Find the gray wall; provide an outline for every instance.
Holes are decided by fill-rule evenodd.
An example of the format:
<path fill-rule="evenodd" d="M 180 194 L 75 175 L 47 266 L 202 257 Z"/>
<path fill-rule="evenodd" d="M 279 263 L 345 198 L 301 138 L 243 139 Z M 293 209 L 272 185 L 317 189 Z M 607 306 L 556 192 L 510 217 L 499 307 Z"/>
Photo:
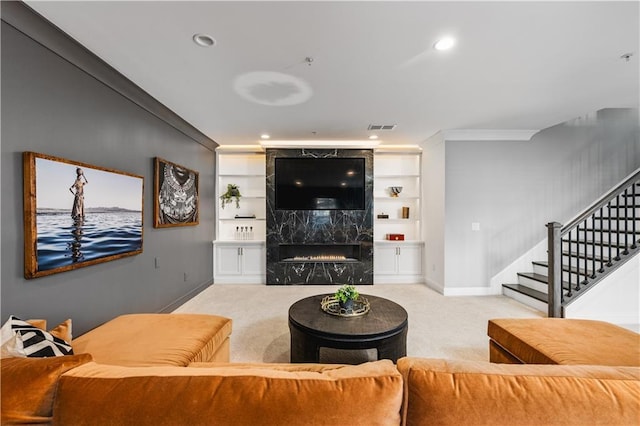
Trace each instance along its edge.
<path fill-rule="evenodd" d="M 423 223 L 425 246 L 423 270 L 427 284 L 438 291 L 444 294 L 445 278 L 444 271 L 445 257 L 444 249 L 445 243 L 445 144 L 440 132 L 430 138 L 424 145 L 422 158 L 423 196 L 422 194 L 424 208 Z"/>
<path fill-rule="evenodd" d="M 212 278 L 212 241 L 214 237 L 214 153 L 67 61 L 2 21 L 2 125 L 1 168 L 2 198 L 1 305 L 3 322 L 10 313 L 25 318 L 46 318 L 52 326 L 67 318 L 73 318 L 75 336 L 119 314 L 134 312 L 155 312 L 169 309 L 210 283 Z M 21 155 L 23 151 L 33 151 L 141 175 L 145 177 L 143 254 L 32 280 L 23 279 L 23 251 L 22 174 Z M 153 159 L 156 155 L 200 172 L 200 226 L 157 229 L 152 228 L 153 198 Z M 154 266 L 157 257 L 160 268 Z"/>
<path fill-rule="evenodd" d="M 493 276 L 546 237 L 545 224 L 551 221 L 565 223 L 640 166 L 640 145 L 637 109 L 606 109 L 544 130 L 527 142 L 505 141 L 445 141 L 446 150 L 445 241 L 445 287 L 485 287 Z M 480 222 L 480 231 L 471 231 L 471 222 Z"/>

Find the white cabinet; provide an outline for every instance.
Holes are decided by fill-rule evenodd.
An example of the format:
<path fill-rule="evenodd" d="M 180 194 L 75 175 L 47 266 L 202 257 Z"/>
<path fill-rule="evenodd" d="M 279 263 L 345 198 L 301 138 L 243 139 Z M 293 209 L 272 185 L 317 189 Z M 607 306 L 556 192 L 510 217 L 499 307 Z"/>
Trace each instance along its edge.
<path fill-rule="evenodd" d="M 423 259 L 423 242 L 380 242 L 374 243 L 374 284 L 401 283 L 420 283 L 424 281 L 422 269 Z"/>
<path fill-rule="evenodd" d="M 266 270 L 266 252 L 265 243 L 261 241 L 245 241 L 241 242 L 221 241 L 216 241 L 214 244 L 214 283 L 219 284 L 261 284 L 265 282 Z"/>

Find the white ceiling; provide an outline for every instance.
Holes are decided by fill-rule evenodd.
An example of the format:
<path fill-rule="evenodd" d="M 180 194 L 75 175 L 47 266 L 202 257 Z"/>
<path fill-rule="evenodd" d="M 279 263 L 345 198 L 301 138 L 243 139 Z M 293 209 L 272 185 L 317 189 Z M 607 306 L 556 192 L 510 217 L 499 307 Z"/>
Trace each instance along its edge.
<path fill-rule="evenodd" d="M 378 133 L 386 144 L 416 144 L 443 129 L 541 129 L 605 107 L 639 107 L 639 2 L 625 2 L 281 2 L 124 2 L 30 2 L 26 3 L 219 144 L 254 144 L 264 132 L 279 140 L 361 140 L 369 137 L 368 124 L 397 124 L 396 130 Z M 233 88 L 237 78 L 251 72 L 265 72 L 242 87 L 271 106 L 245 99 Z M 450 34 L 458 40 L 454 49 L 442 53 L 431 48 L 437 39 Z M 195 33 L 207 33 L 217 40 L 215 47 L 201 48 L 191 40 Z M 311 89 L 311 98 L 297 105 L 272 105 L 302 98 L 304 87 Z M 292 84 L 271 72 L 287 74 L 305 86 Z M 619 57 L 629 51 L 635 54 L 628 62 Z M 313 57 L 311 65 L 305 64 L 305 57 Z"/>

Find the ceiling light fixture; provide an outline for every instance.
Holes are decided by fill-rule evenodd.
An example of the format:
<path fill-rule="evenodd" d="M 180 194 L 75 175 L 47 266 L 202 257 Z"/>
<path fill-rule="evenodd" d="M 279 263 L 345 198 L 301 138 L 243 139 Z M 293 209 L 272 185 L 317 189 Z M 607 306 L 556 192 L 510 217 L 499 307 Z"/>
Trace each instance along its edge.
<path fill-rule="evenodd" d="M 215 39 L 210 36 L 206 34 L 195 34 L 192 38 L 194 42 L 198 45 L 202 47 L 210 47 L 216 44 L 216 43 Z"/>
<path fill-rule="evenodd" d="M 370 135 L 369 138 L 370 140 L 374 140 L 378 139 L 378 136 L 376 135 Z"/>
<path fill-rule="evenodd" d="M 260 138 L 263 140 L 266 140 L 270 139 L 270 135 L 266 134 L 261 134 Z"/>
<path fill-rule="evenodd" d="M 444 37 L 440 39 L 433 45 L 435 49 L 440 51 L 447 50 L 451 48 L 455 45 L 455 39 L 451 37 Z"/>

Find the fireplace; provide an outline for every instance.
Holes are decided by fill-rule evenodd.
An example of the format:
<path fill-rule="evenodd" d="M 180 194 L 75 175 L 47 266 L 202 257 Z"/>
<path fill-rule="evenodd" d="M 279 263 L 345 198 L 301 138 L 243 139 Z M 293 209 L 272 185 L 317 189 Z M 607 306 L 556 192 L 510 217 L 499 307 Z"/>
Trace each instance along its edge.
<path fill-rule="evenodd" d="M 369 149 L 276 149 L 268 148 L 266 152 L 266 265 L 267 285 L 280 285 L 373 284 L 373 151 Z M 330 185 L 324 185 L 324 178 L 329 182 L 337 182 L 337 172 L 319 172 L 318 176 L 301 173 L 301 177 L 281 175 L 287 168 L 277 170 L 276 161 L 285 161 L 280 166 L 294 159 L 307 160 L 324 164 L 328 161 L 336 165 L 342 164 L 340 160 L 345 158 L 346 164 L 356 163 L 344 171 L 345 177 L 340 186 L 356 185 L 348 179 L 364 171 L 363 182 L 358 181 L 362 189 L 362 197 L 350 196 Z M 297 199 L 297 185 L 305 189 L 300 197 L 325 197 L 339 200 L 332 203 L 312 206 Z M 296 187 L 287 189 L 287 176 Z M 364 165 L 363 170 L 358 169 L 357 164 Z"/>
<path fill-rule="evenodd" d="M 338 263 L 359 262 L 361 259 L 361 248 L 360 244 L 279 244 L 278 262 L 285 262 L 303 263 L 307 262 L 328 263 Z"/>

